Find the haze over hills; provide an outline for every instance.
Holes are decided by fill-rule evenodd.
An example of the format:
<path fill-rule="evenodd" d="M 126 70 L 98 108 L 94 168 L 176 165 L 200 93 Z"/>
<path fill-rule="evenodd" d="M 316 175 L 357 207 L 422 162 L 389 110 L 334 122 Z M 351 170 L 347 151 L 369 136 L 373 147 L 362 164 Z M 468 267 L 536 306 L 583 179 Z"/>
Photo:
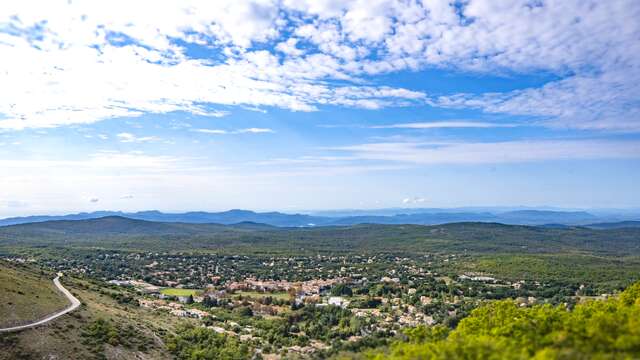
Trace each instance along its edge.
<path fill-rule="evenodd" d="M 317 214 L 292 214 L 277 212 L 258 212 L 237 209 L 221 212 L 205 212 L 165 213 L 158 211 L 127 212 L 113 211 L 102 211 L 62 215 L 50 215 L 7 218 L 0 220 L 0 226 L 57 220 L 84 220 L 112 216 L 120 216 L 132 219 L 163 222 L 173 222 L 203 224 L 207 223 L 228 225 L 242 223 L 251 223 L 282 227 L 296 227 L 350 225 L 367 223 L 380 224 L 408 224 L 431 225 L 455 222 L 492 222 L 519 225 L 544 225 L 549 224 L 574 226 L 608 222 L 613 223 L 624 221 L 640 220 L 640 212 L 615 212 L 611 211 L 596 213 L 581 211 L 526 209 L 507 210 L 510 208 L 473 208 L 445 209 L 431 208 L 429 209 L 392 209 L 321 212 Z"/>

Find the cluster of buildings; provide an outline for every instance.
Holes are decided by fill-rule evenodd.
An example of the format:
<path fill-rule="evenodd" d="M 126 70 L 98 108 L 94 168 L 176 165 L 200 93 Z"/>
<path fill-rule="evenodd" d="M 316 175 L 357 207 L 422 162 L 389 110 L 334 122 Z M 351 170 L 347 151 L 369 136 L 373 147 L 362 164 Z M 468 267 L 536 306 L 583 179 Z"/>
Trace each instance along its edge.
<path fill-rule="evenodd" d="M 179 303 L 171 302 L 163 300 L 157 300 L 139 299 L 138 302 L 141 307 L 153 310 L 162 310 L 166 311 L 175 316 L 182 317 L 186 317 L 202 319 L 208 316 L 213 316 L 209 312 L 194 308 L 185 307 L 183 304 Z"/>
<path fill-rule="evenodd" d="M 111 280 L 107 282 L 112 285 L 123 286 L 130 286 L 135 288 L 139 291 L 143 293 L 150 294 L 155 294 L 160 292 L 161 288 L 157 286 L 148 283 L 140 280 Z"/>
<path fill-rule="evenodd" d="M 326 290 L 338 283 L 344 282 L 345 278 L 336 277 L 338 278 L 322 279 L 315 279 L 304 281 L 293 282 L 285 280 L 261 280 L 253 278 L 248 278 L 242 281 L 231 282 L 225 286 L 228 291 L 249 290 L 264 292 L 277 292 L 281 291 L 288 292 L 294 292 L 295 295 L 305 296 L 309 296 L 321 294 Z"/>

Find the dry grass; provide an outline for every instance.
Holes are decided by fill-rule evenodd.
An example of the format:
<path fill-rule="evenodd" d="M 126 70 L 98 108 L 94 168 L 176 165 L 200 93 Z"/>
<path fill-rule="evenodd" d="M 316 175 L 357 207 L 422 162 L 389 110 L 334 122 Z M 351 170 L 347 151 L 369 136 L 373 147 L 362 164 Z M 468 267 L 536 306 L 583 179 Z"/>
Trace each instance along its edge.
<path fill-rule="evenodd" d="M 168 314 L 140 308 L 135 302 L 131 304 L 120 304 L 110 295 L 112 291 L 82 280 L 65 277 L 62 283 L 83 303 L 79 309 L 56 320 L 47 325 L 17 333 L 0 335 L 0 359 L 32 358 L 37 359 L 165 359 L 171 358 L 164 348 L 162 338 L 164 333 L 172 333 L 178 323 L 191 320 L 177 318 Z M 121 327 L 133 326 L 140 337 L 148 341 L 147 349 L 143 351 L 133 348 L 105 344 L 101 350 L 84 343 L 82 335 L 87 326 L 97 319 L 104 319 Z"/>
<path fill-rule="evenodd" d="M 0 327 L 8 327 L 25 324 L 45 317 L 50 314 L 62 309 L 69 305 L 68 300 L 57 289 L 53 283 L 53 274 L 42 273 L 29 267 L 4 262 L 0 262 Z"/>

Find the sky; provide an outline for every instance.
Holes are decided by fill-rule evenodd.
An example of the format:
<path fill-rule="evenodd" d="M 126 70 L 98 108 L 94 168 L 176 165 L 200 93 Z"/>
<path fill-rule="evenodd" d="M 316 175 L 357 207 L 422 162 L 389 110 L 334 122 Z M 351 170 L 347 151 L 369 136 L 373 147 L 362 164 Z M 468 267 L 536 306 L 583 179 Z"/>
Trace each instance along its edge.
<path fill-rule="evenodd" d="M 636 0 L 495 0 L 425 1 L 360 0 L 75 1 L 0 1 L 0 216 L 103 210 L 215 211 L 236 208 L 293 212 L 314 209 L 486 206 L 548 206 L 589 208 L 640 207 L 640 3 Z"/>

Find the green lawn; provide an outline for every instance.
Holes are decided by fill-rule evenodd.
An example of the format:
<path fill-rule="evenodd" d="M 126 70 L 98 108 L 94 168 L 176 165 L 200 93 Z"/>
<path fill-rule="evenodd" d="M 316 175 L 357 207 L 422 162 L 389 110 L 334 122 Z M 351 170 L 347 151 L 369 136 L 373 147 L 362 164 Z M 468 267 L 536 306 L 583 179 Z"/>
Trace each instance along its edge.
<path fill-rule="evenodd" d="M 172 296 L 187 296 L 191 295 L 195 296 L 201 294 L 202 292 L 201 290 L 195 289 L 190 289 L 170 288 L 166 288 L 161 290 L 161 293 L 165 295 Z"/>

